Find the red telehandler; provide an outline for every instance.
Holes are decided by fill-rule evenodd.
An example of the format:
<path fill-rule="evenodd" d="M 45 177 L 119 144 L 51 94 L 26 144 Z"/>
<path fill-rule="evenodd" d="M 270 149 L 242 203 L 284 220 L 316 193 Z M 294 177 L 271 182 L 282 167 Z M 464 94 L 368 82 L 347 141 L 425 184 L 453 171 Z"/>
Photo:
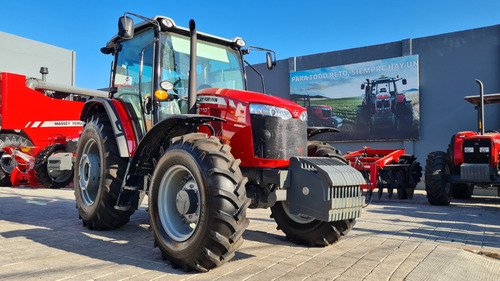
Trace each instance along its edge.
<path fill-rule="evenodd" d="M 80 131 L 82 130 L 83 122 L 78 119 L 86 99 L 82 96 L 107 96 L 107 92 L 79 88 L 47 82 L 45 78 L 48 72 L 47 68 L 41 67 L 42 79 L 28 78 L 22 75 L 4 72 L 0 74 L 0 186 L 18 185 L 25 182 L 30 185 L 37 185 L 38 183 L 51 188 L 59 188 L 68 185 L 73 179 L 72 159 L 74 154 L 67 152 L 76 150 L 76 140 Z M 54 161 L 59 164 L 51 166 Z M 15 161 L 10 154 L 14 154 Z M 8 150 L 3 147 L 10 147 Z"/>
<path fill-rule="evenodd" d="M 207 271 L 230 260 L 243 242 L 242 235 L 249 223 L 246 214 L 247 208 L 269 208 L 278 226 L 293 242 L 314 246 L 326 246 L 335 242 L 352 228 L 365 202 L 359 186 L 366 181 L 341 155 L 319 156 L 317 142 L 308 142 L 308 137 L 323 130 L 307 127 L 307 110 L 290 101 L 261 93 L 247 91 L 244 55 L 263 48 L 247 47 L 241 38 L 227 39 L 196 31 L 194 20 L 190 21 L 189 29 L 178 26 L 172 19 L 160 15 L 152 18 L 127 13 L 119 19 L 118 32 L 100 51 L 114 56 L 109 97 L 92 99 L 86 102 L 80 117 L 85 124 L 78 142 L 74 180 L 77 209 L 84 225 L 91 229 L 113 229 L 125 224 L 147 194 L 150 221 L 155 243 L 163 257 L 184 270 Z M 268 68 L 272 69 L 276 63 L 276 56 L 268 49 L 266 55 Z M 144 20 L 134 26 L 131 14 Z"/>

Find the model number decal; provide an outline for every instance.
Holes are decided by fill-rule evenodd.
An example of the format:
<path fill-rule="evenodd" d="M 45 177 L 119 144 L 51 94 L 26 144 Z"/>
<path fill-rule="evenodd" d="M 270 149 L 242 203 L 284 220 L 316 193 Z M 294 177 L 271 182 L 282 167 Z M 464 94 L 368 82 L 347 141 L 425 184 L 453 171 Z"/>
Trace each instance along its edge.
<path fill-rule="evenodd" d="M 207 104 L 211 104 L 226 105 L 225 99 L 221 97 L 206 96 L 202 96 L 200 97 L 199 97 L 198 101 L 201 105 L 203 103 Z"/>

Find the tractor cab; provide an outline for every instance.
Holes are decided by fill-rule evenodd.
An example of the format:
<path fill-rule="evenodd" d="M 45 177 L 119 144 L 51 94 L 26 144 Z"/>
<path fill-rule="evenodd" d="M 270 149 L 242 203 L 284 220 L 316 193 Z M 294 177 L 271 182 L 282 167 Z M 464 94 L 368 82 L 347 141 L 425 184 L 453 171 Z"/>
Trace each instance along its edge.
<path fill-rule="evenodd" d="M 123 18 L 120 22 L 119 33 L 100 50 L 105 54 L 114 53 L 114 62 L 111 79 L 111 97 L 125 102 L 127 109 L 135 116 L 134 129 L 136 135 L 143 136 L 155 124 L 169 116 L 189 112 L 189 80 L 191 64 L 190 55 L 190 31 L 182 27 L 178 27 L 172 19 L 158 16 L 143 22 L 134 28 L 133 20 L 129 17 Z M 205 88 L 224 88 L 240 90 L 246 90 L 245 73 L 242 56 L 245 43 L 240 37 L 229 40 L 197 32 L 196 49 L 197 55 L 193 75 L 193 92 Z M 191 106 L 191 114 L 195 111 L 193 100 Z"/>

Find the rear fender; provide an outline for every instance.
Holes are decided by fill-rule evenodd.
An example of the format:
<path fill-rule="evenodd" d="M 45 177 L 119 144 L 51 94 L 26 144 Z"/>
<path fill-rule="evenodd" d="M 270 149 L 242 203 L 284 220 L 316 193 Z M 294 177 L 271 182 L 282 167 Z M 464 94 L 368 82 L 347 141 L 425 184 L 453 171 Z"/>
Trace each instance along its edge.
<path fill-rule="evenodd" d="M 324 133 L 336 133 L 340 132 L 340 130 L 336 128 L 326 127 L 307 127 L 307 134 L 308 140 L 312 137 L 319 134 Z"/>
<path fill-rule="evenodd" d="M 109 118 L 116 140 L 120 157 L 128 158 L 132 156 L 137 146 L 138 139 L 136 131 L 132 128 L 132 121 L 123 103 L 117 100 L 106 98 L 96 98 L 86 101 L 79 119 L 86 122 L 90 116 L 101 113 L 106 113 Z"/>

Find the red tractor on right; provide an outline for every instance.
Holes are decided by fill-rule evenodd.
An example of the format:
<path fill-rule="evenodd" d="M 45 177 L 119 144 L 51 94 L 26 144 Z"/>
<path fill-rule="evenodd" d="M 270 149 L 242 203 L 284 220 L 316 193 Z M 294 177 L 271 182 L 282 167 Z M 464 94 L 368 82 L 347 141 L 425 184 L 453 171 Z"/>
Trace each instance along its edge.
<path fill-rule="evenodd" d="M 484 95 L 482 81 L 475 79 L 480 88 L 480 94 L 473 96 L 466 96 L 464 99 L 474 105 L 478 113 L 478 132 L 466 131 L 460 132 L 452 136 L 447 152 L 439 151 L 430 152 L 426 160 L 425 173 L 425 186 L 428 200 L 431 205 L 448 205 L 452 197 L 459 199 L 468 199 L 472 196 L 475 185 L 486 187 L 496 186 L 498 189 L 498 194 L 500 197 L 500 165 L 499 161 L 500 145 L 500 133 L 494 130 L 485 132 L 484 125 L 484 104 L 493 104 L 500 103 L 500 94 L 490 94 Z"/>

